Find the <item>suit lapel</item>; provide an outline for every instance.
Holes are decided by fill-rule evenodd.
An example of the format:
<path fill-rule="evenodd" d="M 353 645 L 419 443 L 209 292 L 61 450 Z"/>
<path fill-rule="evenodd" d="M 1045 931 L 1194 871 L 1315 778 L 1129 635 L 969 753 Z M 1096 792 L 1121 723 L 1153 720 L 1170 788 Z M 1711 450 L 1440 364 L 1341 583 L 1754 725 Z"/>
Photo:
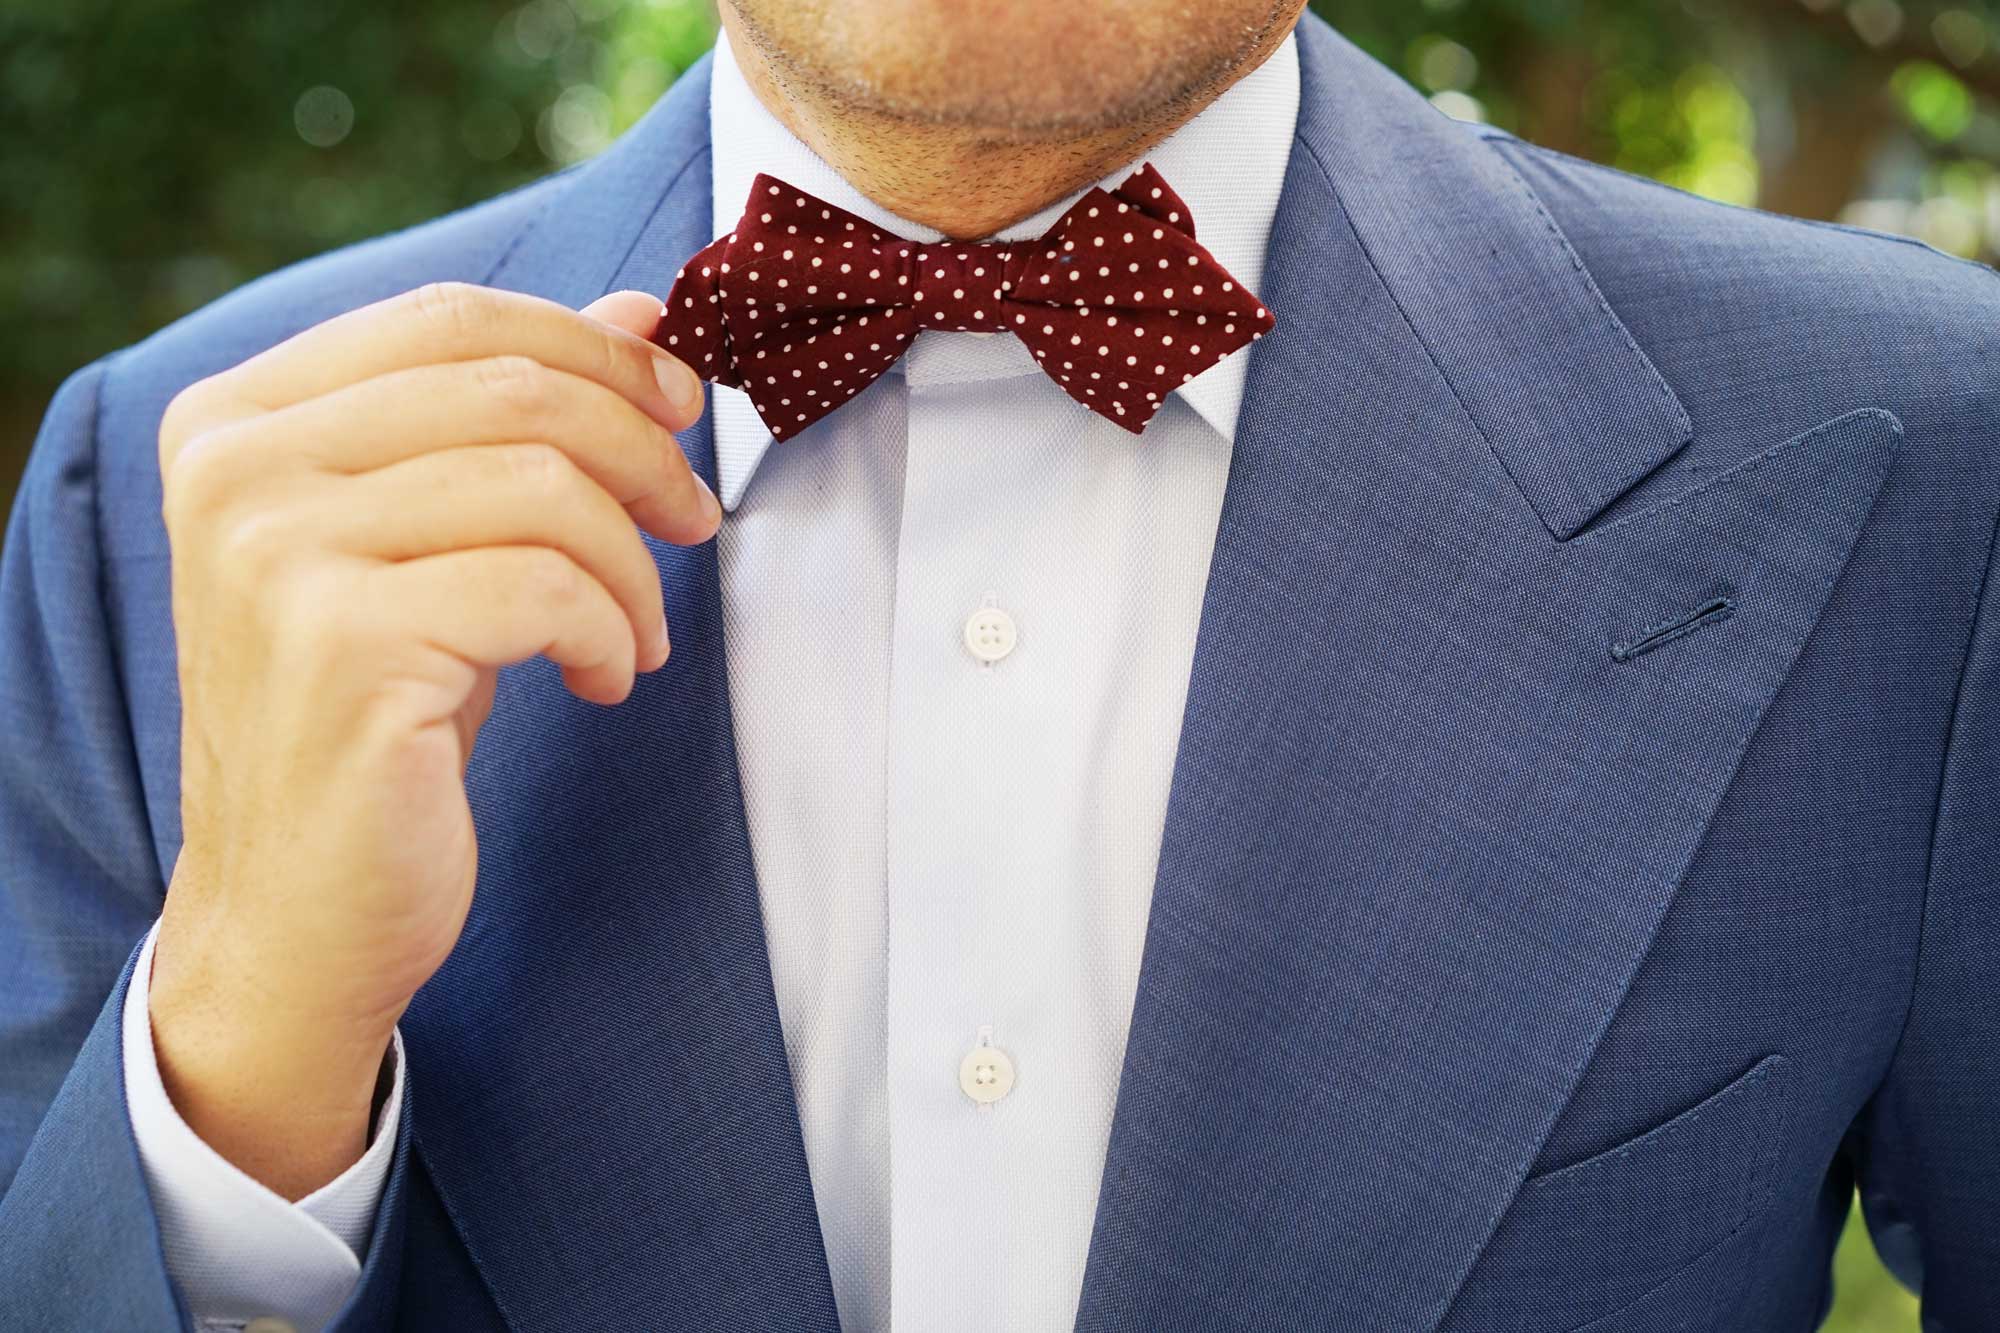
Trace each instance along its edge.
<path fill-rule="evenodd" d="M 1670 504 L 1590 529 L 1590 521 L 1689 438 L 1687 418 L 1533 198 L 1498 157 L 1314 20 L 1299 30 L 1306 96 L 1264 290 L 1280 326 L 1254 356 L 1203 612 L 1137 1000 L 1079 1315 L 1079 1328 L 1333 1327 L 1410 1333 L 1435 1327 L 1525 1175 L 1616 1008 L 1760 718 L 1821 611 L 1892 459 L 1899 430 L 1887 413 L 1859 412 L 1771 450 Z M 1632 645 L 1709 607 L 1695 632 Z"/>
<path fill-rule="evenodd" d="M 681 549 L 655 543 L 675 645 L 671 661 L 613 710 L 578 703 L 544 660 L 506 671 L 467 777 L 480 839 L 480 878 L 471 916 L 450 962 L 420 994 L 405 1020 L 418 1148 L 461 1235 L 508 1321 L 517 1326 L 831 1329 L 837 1323 L 766 954 L 730 718 L 715 544 Z M 619 285 L 652 283 L 705 242 L 710 221 L 706 67 L 700 67 L 607 155 L 580 169 L 492 281 L 578 306 Z M 691 464 L 714 482 L 707 421 L 681 438 Z"/>

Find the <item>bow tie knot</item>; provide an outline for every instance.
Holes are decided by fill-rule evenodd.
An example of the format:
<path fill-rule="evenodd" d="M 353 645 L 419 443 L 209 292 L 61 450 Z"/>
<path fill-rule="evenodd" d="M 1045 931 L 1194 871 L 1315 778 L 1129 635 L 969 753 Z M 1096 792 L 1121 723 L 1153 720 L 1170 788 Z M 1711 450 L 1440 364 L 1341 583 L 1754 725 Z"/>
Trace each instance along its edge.
<path fill-rule="evenodd" d="M 911 280 L 911 300 L 921 324 L 927 328 L 958 331 L 997 332 L 1006 329 L 1006 304 L 1020 272 L 1012 247 L 983 243 L 957 246 L 906 247 L 902 259 Z"/>
<path fill-rule="evenodd" d="M 744 388 L 775 438 L 795 434 L 873 382 L 923 329 L 1015 333 L 1070 397 L 1136 434 L 1158 410 L 1166 394 L 1270 329 L 1270 314 L 1197 244 L 1186 206 L 1148 165 L 1113 193 L 1092 189 L 1037 241 L 972 243 L 907 241 L 766 175 L 760 175 L 738 227 L 697 254 L 678 274 L 655 339 L 713 382 Z"/>

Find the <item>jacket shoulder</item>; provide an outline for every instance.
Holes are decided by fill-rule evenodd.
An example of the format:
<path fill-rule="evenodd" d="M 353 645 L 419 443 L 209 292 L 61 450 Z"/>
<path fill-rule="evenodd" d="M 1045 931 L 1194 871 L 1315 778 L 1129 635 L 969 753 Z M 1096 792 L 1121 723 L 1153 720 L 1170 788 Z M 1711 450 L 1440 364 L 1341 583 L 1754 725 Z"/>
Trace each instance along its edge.
<path fill-rule="evenodd" d="M 1481 136 L 1521 174 L 1600 285 L 1652 298 L 1679 297 L 1718 320 L 1732 312 L 1766 311 L 1768 325 L 1795 319 L 1797 336 L 1822 336 L 1843 331 L 1836 326 L 1856 320 L 1886 321 L 1909 334 L 1943 341 L 1924 350 L 1993 362 L 2000 322 L 2000 271 L 1942 252 L 1919 240 L 1842 223 L 1797 218 L 1711 200 L 1658 181 L 1547 148 L 1486 127 Z M 1887 359 L 1912 349 L 1876 340 L 1874 349 Z"/>

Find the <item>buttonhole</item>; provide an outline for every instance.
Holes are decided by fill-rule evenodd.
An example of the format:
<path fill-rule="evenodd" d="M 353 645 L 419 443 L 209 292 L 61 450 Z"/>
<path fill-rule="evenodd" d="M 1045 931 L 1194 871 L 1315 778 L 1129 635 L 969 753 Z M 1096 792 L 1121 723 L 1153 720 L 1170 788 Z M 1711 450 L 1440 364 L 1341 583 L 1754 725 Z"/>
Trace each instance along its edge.
<path fill-rule="evenodd" d="M 1729 619 L 1736 609 L 1736 602 L 1731 597 L 1715 597 L 1684 614 L 1645 629 L 1628 641 L 1613 642 L 1609 651 L 1615 662 L 1626 662 L 1705 627 Z"/>

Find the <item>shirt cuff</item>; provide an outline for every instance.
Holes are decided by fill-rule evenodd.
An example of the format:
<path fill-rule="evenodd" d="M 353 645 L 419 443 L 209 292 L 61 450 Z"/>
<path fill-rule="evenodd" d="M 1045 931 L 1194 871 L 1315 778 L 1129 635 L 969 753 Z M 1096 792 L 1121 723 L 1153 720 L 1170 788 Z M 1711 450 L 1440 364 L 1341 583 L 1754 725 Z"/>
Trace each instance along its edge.
<path fill-rule="evenodd" d="M 150 1024 L 149 983 L 158 923 L 143 942 L 122 1011 L 122 1050 L 127 1106 L 140 1160 L 158 1220 L 166 1266 L 186 1306 L 200 1327 L 229 1329 L 266 1315 L 286 1320 L 302 1331 L 318 1330 L 334 1317 L 353 1291 L 392 1159 L 404 1094 L 404 1058 L 399 1030 L 391 1040 L 392 1083 L 364 1155 L 340 1176 L 294 1204 L 235 1167 L 201 1140 L 172 1106 L 159 1075 Z"/>

